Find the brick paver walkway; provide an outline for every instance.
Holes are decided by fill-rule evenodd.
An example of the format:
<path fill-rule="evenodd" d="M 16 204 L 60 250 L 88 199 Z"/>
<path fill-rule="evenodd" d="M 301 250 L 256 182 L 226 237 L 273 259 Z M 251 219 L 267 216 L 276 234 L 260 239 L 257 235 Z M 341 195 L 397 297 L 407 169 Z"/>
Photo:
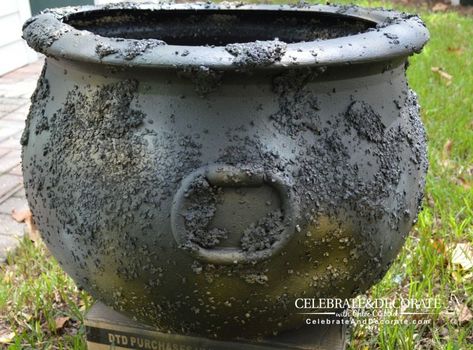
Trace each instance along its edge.
<path fill-rule="evenodd" d="M 24 122 L 29 109 L 31 95 L 35 88 L 38 77 L 44 61 L 40 60 L 0 77 L 0 263 L 4 262 L 8 251 L 15 249 L 24 233 L 24 225 L 16 222 L 11 216 L 12 209 L 21 210 L 27 207 L 22 181 L 21 164 L 21 147 L 19 142 L 24 126 Z"/>

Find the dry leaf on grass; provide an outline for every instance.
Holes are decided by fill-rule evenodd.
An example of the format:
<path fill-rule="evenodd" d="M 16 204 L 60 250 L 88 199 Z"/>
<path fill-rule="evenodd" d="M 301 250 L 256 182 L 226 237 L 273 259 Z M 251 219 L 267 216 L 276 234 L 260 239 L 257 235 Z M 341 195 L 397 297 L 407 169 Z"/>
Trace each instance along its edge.
<path fill-rule="evenodd" d="M 12 342 L 16 334 L 14 333 L 16 332 L 6 331 L 0 331 L 0 344 L 7 344 Z"/>
<path fill-rule="evenodd" d="M 435 202 L 433 198 L 430 194 L 431 193 L 427 193 L 426 196 L 426 201 L 429 206 L 429 207 L 434 208 L 435 208 Z"/>
<path fill-rule="evenodd" d="M 447 51 L 453 53 L 457 55 L 461 55 L 463 53 L 464 49 L 461 47 L 449 47 L 448 46 Z"/>
<path fill-rule="evenodd" d="M 431 243 L 434 249 L 439 253 L 443 255 L 445 255 L 445 244 L 443 240 L 441 239 L 431 239 Z"/>
<path fill-rule="evenodd" d="M 64 327 L 65 327 L 67 323 L 70 319 L 70 317 L 58 317 L 55 319 L 56 331 L 57 332 L 58 332 L 62 331 Z"/>
<path fill-rule="evenodd" d="M 466 304 L 461 304 L 457 306 L 458 321 L 461 325 L 462 324 L 466 323 L 473 319 L 473 313 L 471 312 Z"/>
<path fill-rule="evenodd" d="M 456 183 L 460 186 L 462 186 L 465 190 L 469 190 L 471 189 L 471 185 L 464 177 L 460 176 L 456 179 Z"/>
<path fill-rule="evenodd" d="M 452 151 L 453 145 L 453 141 L 450 139 L 448 139 L 445 143 L 443 147 L 442 153 L 442 157 L 441 165 L 447 168 L 450 167 L 451 163 L 450 158 L 449 160 Z"/>
<path fill-rule="evenodd" d="M 452 82 L 453 76 L 448 73 L 440 67 L 433 67 L 431 68 L 432 72 L 436 73 L 442 78 L 447 81 L 446 82 L 447 86 L 451 84 Z"/>
<path fill-rule="evenodd" d="M 447 4 L 443 3 L 437 3 L 432 7 L 432 11 L 437 12 L 442 12 L 447 10 L 449 6 Z"/>
<path fill-rule="evenodd" d="M 451 262 L 455 265 L 459 265 L 462 269 L 466 271 L 473 268 L 473 247 L 468 243 L 457 243 L 455 244 L 451 244 L 447 246 L 447 250 L 451 255 Z"/>
<path fill-rule="evenodd" d="M 14 220 L 20 223 L 25 222 L 28 218 L 32 216 L 30 209 L 26 209 L 17 211 L 16 209 L 13 209 L 11 215 Z"/>
<path fill-rule="evenodd" d="M 443 156 L 444 158 L 448 158 L 450 157 L 453 145 L 453 141 L 450 139 L 448 139 L 444 145 L 443 148 Z"/>
<path fill-rule="evenodd" d="M 33 242 L 37 242 L 41 239 L 40 238 L 39 232 L 34 222 L 34 220 L 31 211 L 28 209 L 18 211 L 14 209 L 13 208 L 11 215 L 13 219 L 20 223 L 23 222 L 26 224 L 29 237 Z"/>

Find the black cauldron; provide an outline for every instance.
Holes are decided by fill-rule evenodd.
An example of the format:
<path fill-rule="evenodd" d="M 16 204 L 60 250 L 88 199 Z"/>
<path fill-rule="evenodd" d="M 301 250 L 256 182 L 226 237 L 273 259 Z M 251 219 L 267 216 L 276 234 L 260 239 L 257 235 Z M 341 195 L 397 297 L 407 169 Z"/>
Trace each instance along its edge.
<path fill-rule="evenodd" d="M 407 57 L 420 50 L 428 39 L 428 31 L 417 17 L 386 10 L 335 6 L 300 6 L 181 4 L 123 4 L 98 7 L 78 7 L 50 10 L 28 20 L 22 33 L 30 46 L 47 56 L 34 96 L 22 139 L 24 180 L 28 201 L 46 244 L 68 274 L 94 296 L 115 309 L 165 331 L 221 338 L 257 337 L 303 326 L 303 318 L 294 307 L 296 297 L 350 297 L 366 290 L 383 276 L 401 247 L 419 212 L 427 167 L 425 135 L 416 98 L 405 80 Z"/>

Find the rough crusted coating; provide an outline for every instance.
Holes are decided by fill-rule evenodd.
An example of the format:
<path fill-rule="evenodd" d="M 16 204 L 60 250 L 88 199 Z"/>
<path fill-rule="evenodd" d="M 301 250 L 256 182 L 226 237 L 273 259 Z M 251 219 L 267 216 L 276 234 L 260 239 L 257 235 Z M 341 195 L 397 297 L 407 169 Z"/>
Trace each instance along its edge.
<path fill-rule="evenodd" d="M 228 143 L 222 145 L 213 162 L 227 164 L 253 171 L 275 172 L 292 184 L 299 206 L 304 209 L 295 228 L 298 237 L 286 249 L 292 255 L 274 272 L 272 265 L 277 257 L 252 265 L 219 266 L 194 261 L 174 243 L 167 223 L 171 200 L 182 178 L 203 165 L 201 149 L 217 130 L 210 130 L 199 135 L 174 128 L 176 115 L 170 117 L 168 127 L 139 106 L 143 98 L 138 81 L 125 80 L 94 86 L 77 86 L 68 91 L 63 102 L 52 101 L 44 71 L 32 100 L 32 107 L 23 139 L 26 152 L 24 159 L 25 184 L 31 206 L 46 241 L 60 262 L 79 284 L 107 303 L 142 320 L 170 331 L 228 337 L 238 330 L 254 336 L 294 326 L 294 320 L 287 320 L 280 308 L 290 309 L 292 296 L 302 292 L 317 296 L 328 296 L 336 285 L 339 295 L 353 295 L 365 289 L 386 271 L 417 213 L 408 203 L 420 203 L 426 166 L 424 132 L 419 120 L 415 96 L 411 91 L 397 101 L 399 127 L 384 125 L 385 118 L 364 100 L 348 102 L 344 113 L 328 115 L 324 112 L 327 107 L 313 90 L 313 82 L 326 71 L 319 69 L 291 71 L 273 77 L 272 82 L 276 111 L 264 114 L 266 127 L 273 127 L 282 149 L 269 149 L 251 123 L 226 130 Z M 189 194 L 190 207 L 183 213 L 192 241 L 206 248 L 214 247 L 226 233 L 211 225 L 220 191 L 203 179 Z M 273 212 L 248 228 L 241 241 L 241 248 L 249 252 L 266 248 L 275 242 L 282 227 L 278 224 L 285 213 Z M 421 182 L 413 193 L 400 191 L 404 173 Z M 259 296 L 256 305 L 248 304 L 240 289 L 250 285 Z M 283 139 L 292 140 L 296 146 L 293 156 L 284 155 Z M 204 301 L 191 295 L 211 293 L 213 301 Z M 353 149 L 365 149 L 366 158 L 353 157 Z M 186 320 L 175 318 L 185 310 L 194 310 Z M 268 318 L 264 327 L 256 327 L 261 317 Z M 168 294 L 165 290 L 174 290 L 178 285 L 182 292 Z M 176 264 L 170 256 L 189 262 Z M 366 175 L 361 169 L 373 169 L 374 174 Z M 228 296 L 225 288 L 233 289 L 235 296 Z M 250 317 L 241 316 L 241 310 L 248 310 Z M 290 285 L 279 279 L 284 274 Z M 391 243 L 395 248 L 387 255 Z M 105 283 L 112 275 L 114 282 Z"/>
<path fill-rule="evenodd" d="M 172 65 L 170 58 L 172 50 L 154 50 L 161 45 L 187 45 L 183 57 L 191 54 L 189 59 L 177 60 L 176 66 L 181 69 L 187 66 L 199 67 L 199 59 L 195 60 L 193 46 L 205 46 L 218 49 L 206 51 L 206 55 L 211 56 L 216 55 L 217 60 L 206 61 L 208 65 L 230 65 L 232 61 L 228 57 L 226 53 L 234 55 L 233 65 L 247 69 L 268 67 L 275 63 L 317 65 L 330 64 L 335 58 L 318 50 L 317 41 L 347 37 L 356 34 L 381 31 L 380 35 L 370 37 L 384 47 L 384 51 L 397 55 L 405 51 L 418 52 L 428 37 L 427 31 L 419 29 L 423 24 L 416 16 L 379 9 L 362 9 L 355 6 L 342 6 L 328 5 L 317 8 L 303 3 L 296 6 L 266 6 L 248 5 L 248 10 L 269 9 L 282 15 L 268 22 L 271 31 L 276 30 L 279 34 L 264 37 L 260 40 L 256 37 L 246 37 L 242 41 L 231 37 L 249 30 L 242 19 L 229 10 L 226 14 L 224 10 L 239 9 L 238 5 L 204 3 L 184 6 L 162 3 L 146 4 L 120 3 L 94 7 L 90 6 L 47 10 L 26 22 L 23 28 L 25 37 L 31 47 L 50 56 L 76 59 L 99 62 L 104 60 L 115 63 L 116 57 L 131 61 L 128 66 L 155 64 Z M 192 15 L 183 17 L 177 16 L 174 20 L 176 27 L 190 27 L 197 41 L 202 36 L 202 42 L 190 43 L 180 43 L 181 40 L 189 41 L 189 28 L 182 33 L 178 30 L 149 32 L 153 27 L 160 28 L 161 21 L 142 23 L 151 14 L 170 9 L 181 10 L 201 10 Z M 295 18 L 306 11 L 292 11 L 294 7 L 301 9 L 329 11 L 334 14 L 359 15 L 363 18 L 373 16 L 373 24 L 363 20 L 348 21 L 342 16 L 332 18 L 324 23 L 323 16 L 302 20 Z M 340 44 L 353 53 L 351 60 L 356 60 L 360 57 L 375 55 L 380 52 L 373 48 L 349 48 L 352 44 L 342 40 Z M 387 26 L 405 24 L 411 28 L 413 33 L 412 37 L 400 37 L 394 33 L 383 31 Z M 305 50 L 294 46 L 286 48 L 285 42 L 292 44 L 313 42 L 313 48 L 305 51 L 318 59 L 298 55 L 295 51 L 301 52 Z M 75 55 L 68 43 L 78 43 L 88 53 L 84 56 Z M 223 13 L 200 17 L 204 10 L 217 10 Z M 129 29 L 142 24 L 135 36 Z M 92 22 L 84 13 L 95 12 Z M 89 39 L 96 42 L 96 47 L 91 48 L 88 44 Z M 111 33 L 106 30 L 111 24 L 114 28 Z M 400 45 L 402 40 L 407 40 L 410 44 Z M 232 28 L 241 28 L 236 34 Z M 106 57 L 115 53 L 114 59 Z M 291 28 L 291 30 L 281 30 L 281 28 Z M 52 45 L 62 38 L 58 44 Z M 387 41 L 391 45 L 385 46 Z"/>
<path fill-rule="evenodd" d="M 203 97 L 207 95 L 213 91 L 218 88 L 221 83 L 223 73 L 219 71 L 203 66 L 195 67 L 191 67 L 184 69 L 177 74 L 182 77 L 190 79 L 194 85 L 194 89 L 199 95 Z M 185 55 L 184 51 L 181 55 Z"/>
<path fill-rule="evenodd" d="M 279 211 L 272 212 L 268 214 L 255 223 L 251 225 L 245 230 L 241 240 L 241 249 L 248 252 L 260 251 L 268 249 L 280 239 L 280 235 L 283 233 L 284 229 L 283 219 L 284 215 L 282 211 L 278 210 Z"/>
<path fill-rule="evenodd" d="M 365 290 L 384 274 L 400 248 L 420 208 L 427 167 L 425 137 L 415 94 L 407 88 L 403 65 L 390 63 L 368 76 L 348 77 L 356 67 L 286 69 L 255 77 L 241 69 L 236 76 L 204 67 L 160 73 L 149 79 L 131 69 L 131 74 L 104 68 L 99 74 L 84 66 L 72 68 L 73 73 L 60 87 L 61 61 L 44 68 L 35 93 L 22 140 L 24 177 L 28 200 L 46 242 L 60 263 L 78 284 L 114 308 L 166 331 L 212 337 L 231 338 L 243 334 L 252 338 L 297 327 L 304 321 L 294 313 L 293 300 L 302 295 L 317 297 L 349 297 Z M 275 174 L 290 187 L 297 207 L 302 209 L 293 226 L 294 237 L 281 252 L 257 263 L 225 265 L 211 264 L 193 258 L 186 246 L 178 247 L 170 230 L 170 211 L 172 200 L 185 177 L 203 166 L 216 163 L 229 165 L 249 171 Z M 229 233 L 213 224 L 222 191 L 201 176 L 188 193 L 188 207 L 182 211 L 191 242 L 209 249 L 216 247 Z M 238 244 L 246 252 L 265 250 L 277 241 L 283 227 L 284 212 L 276 209 L 249 225 Z M 278 58 L 279 43 L 271 43 L 269 51 L 256 44 L 235 49 L 235 63 L 245 59 L 246 64 L 265 64 Z M 352 85 L 325 77 L 343 70 Z M 99 46 L 98 56 L 112 54 L 109 47 Z M 148 46 L 144 41 L 138 51 Z M 129 58 L 137 53 L 131 48 Z"/>
<path fill-rule="evenodd" d="M 44 109 L 46 105 L 47 101 L 49 97 L 49 84 L 47 80 L 43 78 L 46 70 L 46 64 L 42 70 L 40 79 L 38 80 L 36 88 L 31 98 L 31 104 L 29 112 L 30 116 L 27 118 L 25 128 L 23 131 L 20 142 L 21 146 L 26 146 L 28 142 L 29 138 L 29 128 L 31 119 L 40 119 L 41 121 L 37 127 L 35 133 L 37 134 L 44 130 L 48 128 L 48 123 L 46 118 L 41 118 L 40 116 L 45 113 Z"/>
<path fill-rule="evenodd" d="M 224 229 L 214 228 L 209 227 L 217 209 L 218 196 L 219 188 L 210 185 L 203 176 L 198 178 L 192 183 L 186 196 L 190 198 L 190 205 L 183 213 L 185 224 L 188 234 L 189 241 L 205 248 L 211 248 L 217 245 L 223 239 L 228 236 Z"/>
<path fill-rule="evenodd" d="M 134 40 L 128 43 L 128 46 L 123 51 L 122 55 L 125 60 L 132 60 L 137 56 L 143 54 L 146 50 L 151 49 L 158 46 L 165 45 L 166 43 L 160 40 L 154 39 L 149 39 L 143 40 Z"/>
<path fill-rule="evenodd" d="M 309 130 L 315 133 L 320 132 L 320 119 L 317 112 L 319 108 L 317 97 L 304 89 L 304 85 L 311 79 L 323 72 L 326 68 L 317 68 L 317 69 L 301 71 L 289 71 L 274 78 L 273 83 L 273 90 L 279 97 L 279 110 L 269 117 L 275 121 L 274 125 L 279 129 L 293 136 L 303 131 Z"/>
<path fill-rule="evenodd" d="M 370 141 L 381 141 L 384 135 L 385 127 L 380 117 L 373 110 L 369 105 L 362 101 L 354 101 L 349 107 L 346 114 L 346 118 L 349 123 L 352 127 L 356 129 L 359 136 L 366 139 Z"/>
<path fill-rule="evenodd" d="M 286 43 L 282 42 L 277 39 L 270 41 L 257 41 L 249 43 L 237 44 L 230 44 L 225 47 L 228 52 L 235 56 L 234 64 L 245 67 L 260 66 L 269 65 L 281 59 L 286 50 Z"/>
<path fill-rule="evenodd" d="M 117 53 L 118 51 L 117 49 L 112 47 L 108 44 L 102 43 L 98 43 L 95 50 L 98 56 L 101 58 L 105 57 L 109 55 Z"/>

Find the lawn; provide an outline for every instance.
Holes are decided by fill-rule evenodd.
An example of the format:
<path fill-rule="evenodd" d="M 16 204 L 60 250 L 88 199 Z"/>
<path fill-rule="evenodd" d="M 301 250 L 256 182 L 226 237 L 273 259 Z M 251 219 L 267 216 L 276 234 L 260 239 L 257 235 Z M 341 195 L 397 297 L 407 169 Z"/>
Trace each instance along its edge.
<path fill-rule="evenodd" d="M 367 294 L 374 298 L 399 296 L 419 299 L 437 297 L 442 305 L 432 317 L 433 325 L 414 325 L 386 326 L 373 330 L 359 325 L 351 330 L 349 349 L 473 349 L 473 324 L 467 309 L 473 310 L 473 270 L 458 262 L 458 248 L 473 246 L 473 121 L 473 19 L 454 12 L 433 12 L 421 8 L 420 13 L 431 33 L 431 40 L 421 55 L 411 58 L 408 76 L 412 88 L 418 93 L 429 140 L 429 156 L 430 164 L 424 208 L 416 225 L 397 259 L 383 280 L 369 290 Z M 42 244 L 25 239 L 17 252 L 9 257 L 7 264 L 0 267 L 0 345 L 10 349 L 85 349 L 82 316 L 93 300 L 85 293 L 77 290 L 74 284 L 61 270 Z M 393 7 L 389 3 L 363 1 L 356 4 L 363 5 Z M 406 8 L 410 13 L 417 10 Z"/>

